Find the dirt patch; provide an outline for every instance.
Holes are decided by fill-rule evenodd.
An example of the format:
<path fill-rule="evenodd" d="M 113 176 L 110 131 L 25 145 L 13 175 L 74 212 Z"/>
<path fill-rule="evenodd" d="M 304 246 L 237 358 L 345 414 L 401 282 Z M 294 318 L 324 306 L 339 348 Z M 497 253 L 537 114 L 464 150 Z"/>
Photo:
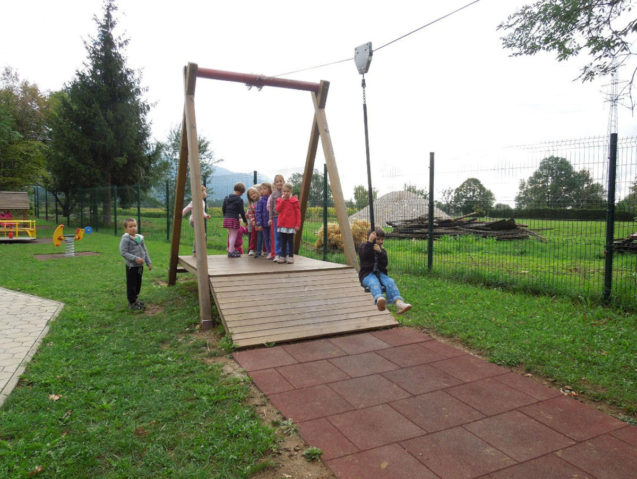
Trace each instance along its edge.
<path fill-rule="evenodd" d="M 275 429 L 278 437 L 278 447 L 263 459 L 274 465 L 252 476 L 253 479 L 336 479 L 336 477 L 320 460 L 311 462 L 303 457 L 303 452 L 312 445 L 308 444 L 299 436 L 294 425 L 286 421 L 279 411 L 272 405 L 264 394 L 250 381 L 250 391 L 247 401 L 257 412 L 262 419 L 263 423 Z M 240 379 L 246 379 L 249 375 L 227 354 L 223 353 L 219 345 L 222 336 L 215 331 L 198 332 L 193 335 L 193 339 L 206 339 L 209 351 L 221 354 L 216 357 L 208 357 L 203 360 L 209 363 L 223 363 L 223 372 L 227 375 L 236 377 Z"/>
<path fill-rule="evenodd" d="M 53 254 L 42 254 L 34 255 L 34 259 L 35 258 L 39 260 L 44 260 L 64 258 L 71 258 L 71 256 L 68 256 L 64 253 L 55 253 Z M 86 251 L 88 252 L 75 252 L 73 257 L 84 256 L 94 256 L 102 254 L 97 252 L 92 252 Z"/>

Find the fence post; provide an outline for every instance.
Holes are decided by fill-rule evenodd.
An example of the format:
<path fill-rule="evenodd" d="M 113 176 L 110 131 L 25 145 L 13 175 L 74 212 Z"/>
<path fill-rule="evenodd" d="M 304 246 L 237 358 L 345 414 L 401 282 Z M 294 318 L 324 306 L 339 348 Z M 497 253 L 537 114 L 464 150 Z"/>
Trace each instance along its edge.
<path fill-rule="evenodd" d="M 48 191 L 46 187 L 45 190 L 45 219 L 47 222 L 49 218 L 48 213 Z"/>
<path fill-rule="evenodd" d="M 257 170 L 254 170 L 253 173 L 253 185 L 256 184 L 257 184 Z"/>
<path fill-rule="evenodd" d="M 604 304 L 609 304 L 611 299 L 612 285 L 613 259 L 614 224 L 615 218 L 614 210 L 615 206 L 615 192 L 616 170 L 618 134 L 613 132 L 610 136 L 609 164 L 608 173 L 608 190 L 607 209 L 606 228 L 605 265 L 603 299 Z"/>
<path fill-rule="evenodd" d="M 170 212 L 169 191 L 170 193 L 169 184 L 169 180 L 166 180 L 166 226 L 167 224 L 166 231 L 166 240 L 169 241 L 170 239 Z"/>
<path fill-rule="evenodd" d="M 324 164 L 323 199 L 323 261 L 326 261 L 327 255 L 328 231 L 328 195 L 327 184 L 328 180 L 327 163 Z"/>
<path fill-rule="evenodd" d="M 141 234 L 142 229 L 141 218 L 141 210 L 140 203 L 141 201 L 140 186 L 138 183 L 136 187 L 137 197 L 137 216 L 138 230 Z"/>
<path fill-rule="evenodd" d="M 431 271 L 433 266 L 433 257 L 434 239 L 433 235 L 434 231 L 434 152 L 430 152 L 429 179 L 429 192 L 428 215 L 428 270 Z"/>
<path fill-rule="evenodd" d="M 114 234 L 116 237 L 118 233 L 117 230 L 117 185 L 113 185 L 112 192 L 113 190 L 113 202 L 114 222 Z"/>
<path fill-rule="evenodd" d="M 83 197 L 84 199 L 83 192 L 84 194 L 83 190 L 80 190 L 80 199 L 79 203 L 80 209 L 80 223 L 79 227 L 81 228 L 84 224 L 83 211 Z"/>

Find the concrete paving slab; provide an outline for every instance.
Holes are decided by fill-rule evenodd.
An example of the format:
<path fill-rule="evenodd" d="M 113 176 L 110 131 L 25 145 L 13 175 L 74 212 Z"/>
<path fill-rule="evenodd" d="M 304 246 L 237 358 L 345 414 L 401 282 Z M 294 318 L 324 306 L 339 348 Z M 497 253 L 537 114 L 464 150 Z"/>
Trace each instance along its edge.
<path fill-rule="evenodd" d="M 0 338 L 2 338 L 0 345 L 0 407 L 17 384 L 19 378 L 23 373 L 28 362 L 35 353 L 48 330 L 49 323 L 55 319 L 64 306 L 62 303 L 7 289 L 0 287 Z"/>

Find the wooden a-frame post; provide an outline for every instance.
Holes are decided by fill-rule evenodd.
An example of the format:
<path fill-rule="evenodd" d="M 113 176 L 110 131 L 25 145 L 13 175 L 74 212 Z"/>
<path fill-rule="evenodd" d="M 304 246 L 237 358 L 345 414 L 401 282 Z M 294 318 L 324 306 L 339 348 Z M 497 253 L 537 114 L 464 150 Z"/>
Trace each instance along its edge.
<path fill-rule="evenodd" d="M 186 164 L 190 169 L 190 175 L 195 233 L 195 240 L 199 254 L 196 255 L 199 302 L 202 329 L 208 329 L 212 327 L 210 295 L 202 201 L 200 186 L 201 182 L 194 102 L 195 83 L 197 77 L 236 82 L 258 87 L 269 86 L 310 91 L 314 107 L 312 127 L 304 171 L 300 200 L 301 214 L 301 228 L 295 239 L 295 251 L 298 253 L 318 144 L 320 138 L 324 154 L 338 220 L 343 241 L 346 260 L 348 265 L 358 269 L 356 253 L 328 126 L 325 111 L 329 82 L 322 80 L 320 84 L 247 74 L 200 68 L 195 64 L 189 63 L 185 72 L 185 100 L 179 165 L 177 177 L 175 197 L 175 209 L 173 219 L 173 232 L 169 268 L 168 285 L 174 285 L 176 280 L 181 224 L 181 217 L 185 188 Z"/>
<path fill-rule="evenodd" d="M 176 275 L 176 269 L 181 227 L 181 213 L 185 188 L 186 164 L 186 155 L 190 174 L 190 182 L 193 208 L 192 212 L 195 234 L 195 243 L 198 252 L 195 256 L 197 268 L 197 277 L 200 320 L 202 330 L 212 329 L 214 323 L 211 316 L 211 295 L 208 271 L 207 250 L 204 221 L 203 201 L 201 189 L 201 179 L 195 111 L 194 98 L 198 66 L 191 63 L 186 67 L 185 78 L 185 96 L 179 166 L 176 189 L 173 234 L 169 275 L 169 284 L 174 284 Z"/>

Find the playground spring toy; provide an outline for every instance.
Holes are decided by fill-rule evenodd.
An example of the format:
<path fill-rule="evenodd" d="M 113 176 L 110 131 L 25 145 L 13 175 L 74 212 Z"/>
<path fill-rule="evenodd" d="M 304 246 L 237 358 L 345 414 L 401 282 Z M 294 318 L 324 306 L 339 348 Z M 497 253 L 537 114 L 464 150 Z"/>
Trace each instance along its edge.
<path fill-rule="evenodd" d="M 73 234 L 63 234 L 64 225 L 60 223 L 53 233 L 53 243 L 55 247 L 59 247 L 63 242 L 65 245 L 65 256 L 71 257 L 75 256 L 75 241 L 79 241 L 83 239 L 84 235 L 92 233 L 92 228 L 88 226 L 84 228 L 77 228 Z"/>

